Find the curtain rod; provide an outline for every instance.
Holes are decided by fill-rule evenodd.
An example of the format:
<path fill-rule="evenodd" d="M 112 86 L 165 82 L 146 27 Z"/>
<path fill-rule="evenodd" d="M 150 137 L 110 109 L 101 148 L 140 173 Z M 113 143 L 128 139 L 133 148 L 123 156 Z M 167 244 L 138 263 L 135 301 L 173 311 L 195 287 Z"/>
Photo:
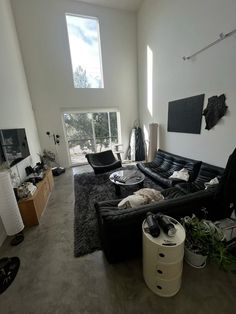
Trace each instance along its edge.
<path fill-rule="evenodd" d="M 223 33 L 220 34 L 218 39 L 211 43 L 205 47 L 201 49 L 189 56 L 183 56 L 183 59 L 184 61 L 189 60 L 202 52 L 213 46 L 227 38 L 231 36 L 235 33 L 236 33 L 236 29 L 235 29 L 230 32 L 225 34 Z"/>

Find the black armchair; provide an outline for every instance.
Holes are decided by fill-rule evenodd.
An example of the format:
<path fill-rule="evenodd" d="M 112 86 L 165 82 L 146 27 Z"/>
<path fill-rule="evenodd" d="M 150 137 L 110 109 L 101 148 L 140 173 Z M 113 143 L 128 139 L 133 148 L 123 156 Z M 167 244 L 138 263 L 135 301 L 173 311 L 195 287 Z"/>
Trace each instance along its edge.
<path fill-rule="evenodd" d="M 107 172 L 111 170 L 119 168 L 122 166 L 121 161 L 116 159 L 112 151 L 110 150 L 108 150 L 103 152 L 97 153 L 86 154 L 85 157 L 87 158 L 88 162 L 91 166 L 93 169 L 95 174 L 99 174 Z"/>

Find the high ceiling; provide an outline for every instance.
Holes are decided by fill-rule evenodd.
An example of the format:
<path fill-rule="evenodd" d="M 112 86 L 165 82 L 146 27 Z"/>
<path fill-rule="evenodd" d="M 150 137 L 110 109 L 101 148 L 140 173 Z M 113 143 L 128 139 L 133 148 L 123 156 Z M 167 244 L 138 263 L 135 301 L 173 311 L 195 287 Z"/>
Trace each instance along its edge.
<path fill-rule="evenodd" d="M 104 6 L 108 7 L 113 8 L 131 11 L 137 11 L 139 8 L 143 0 L 78 0 L 76 1 L 87 3 Z"/>

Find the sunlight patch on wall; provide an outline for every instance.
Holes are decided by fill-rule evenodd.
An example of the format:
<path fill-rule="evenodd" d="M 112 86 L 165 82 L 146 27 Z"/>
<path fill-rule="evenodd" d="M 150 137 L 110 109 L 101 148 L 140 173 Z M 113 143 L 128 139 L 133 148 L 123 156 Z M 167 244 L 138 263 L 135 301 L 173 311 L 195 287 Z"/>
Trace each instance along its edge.
<path fill-rule="evenodd" d="M 153 52 L 149 46 L 147 46 L 147 108 L 152 118 L 153 115 Z"/>

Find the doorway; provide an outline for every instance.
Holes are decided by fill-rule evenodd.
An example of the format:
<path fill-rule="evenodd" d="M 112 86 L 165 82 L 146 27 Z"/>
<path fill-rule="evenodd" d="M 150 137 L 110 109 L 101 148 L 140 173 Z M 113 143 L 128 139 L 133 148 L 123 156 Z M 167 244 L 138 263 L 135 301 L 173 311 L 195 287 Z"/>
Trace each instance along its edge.
<path fill-rule="evenodd" d="M 68 148 L 72 166 L 86 164 L 87 162 L 85 155 L 89 153 L 95 153 L 104 151 L 109 149 L 113 149 L 114 145 L 119 143 L 120 137 L 120 125 L 119 112 L 111 111 L 106 112 L 63 112 L 63 120 L 64 122 L 66 139 L 68 144 Z"/>

